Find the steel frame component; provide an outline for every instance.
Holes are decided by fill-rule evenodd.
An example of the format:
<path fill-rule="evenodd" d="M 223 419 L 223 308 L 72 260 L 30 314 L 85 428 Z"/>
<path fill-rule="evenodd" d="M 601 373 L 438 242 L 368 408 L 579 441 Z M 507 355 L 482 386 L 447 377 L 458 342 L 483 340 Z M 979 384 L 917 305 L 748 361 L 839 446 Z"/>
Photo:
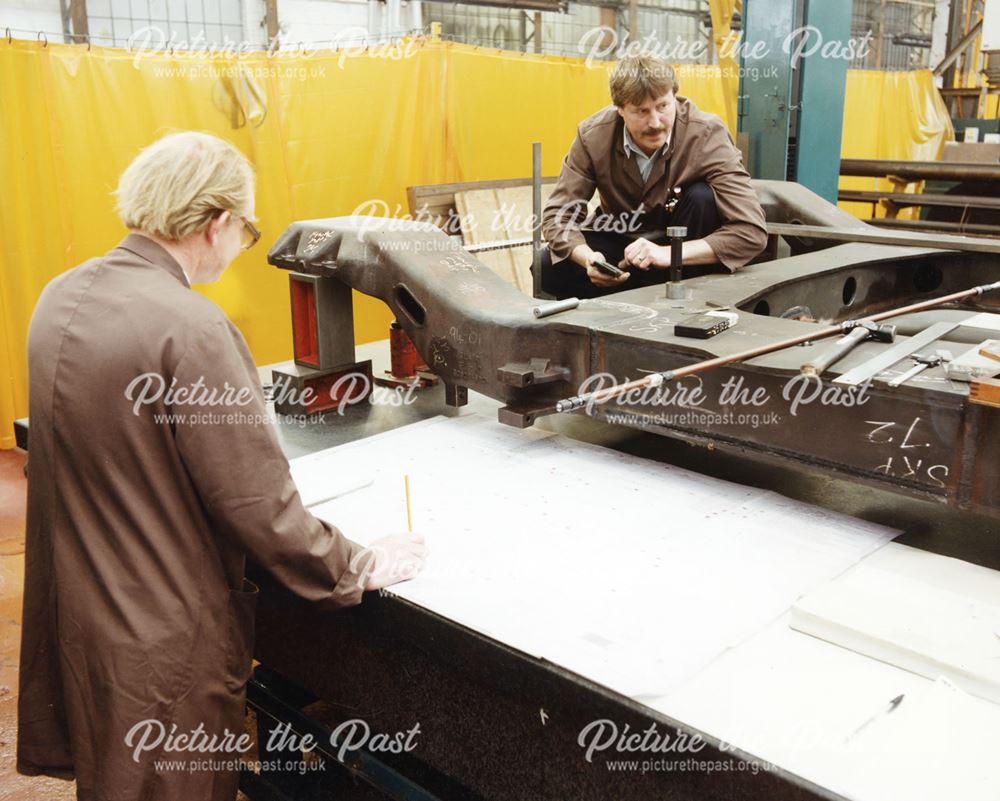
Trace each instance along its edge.
<path fill-rule="evenodd" d="M 292 272 L 289 276 L 290 301 L 293 332 L 293 361 L 276 366 L 271 372 L 275 390 L 275 409 L 278 414 L 306 415 L 334 408 L 341 400 L 339 392 L 354 394 L 357 387 L 352 384 L 349 390 L 341 390 L 342 379 L 353 374 L 365 375 L 368 382 L 363 385 L 363 396 L 352 397 L 353 402 L 359 402 L 369 395 L 371 387 L 371 361 L 356 363 L 353 323 L 353 305 L 351 288 L 340 281 L 315 275 Z M 318 233 L 315 240 L 306 242 L 307 250 L 325 237 Z"/>
<path fill-rule="evenodd" d="M 353 362 L 355 358 L 355 347 L 353 329 L 353 306 L 350 288 L 338 281 L 330 281 L 313 275 L 292 273 L 289 277 L 290 300 L 292 313 L 294 360 L 297 365 L 316 370 L 323 370 Z"/>
<path fill-rule="evenodd" d="M 640 733 L 652 725 L 674 737 L 701 737 L 699 758 L 714 761 L 731 759 L 748 767 L 755 761 L 751 754 L 545 660 L 539 660 L 390 594 L 366 593 L 362 605 L 330 614 L 290 593 L 265 572 L 251 565 L 248 576 L 261 587 L 254 656 L 283 678 L 321 698 L 333 700 L 344 719 L 362 713 L 375 731 L 399 731 L 421 722 L 419 747 L 406 764 L 387 758 L 386 763 L 444 800 L 563 801 L 570 799 L 616 799 L 623 801 L 676 798 L 700 801 L 723 798 L 764 798 L 785 801 L 846 801 L 839 796 L 777 766 L 764 770 L 734 770 L 710 775 L 692 770 L 632 772 L 625 775 L 607 767 L 615 752 L 595 754 L 592 763 L 583 758 L 578 740 L 580 730 L 594 720 L 609 719 Z M 662 753 L 666 762 L 689 760 L 690 753 Z M 309 731 L 307 725 L 288 715 L 296 731 Z"/>
<path fill-rule="evenodd" d="M 294 223 L 270 250 L 269 261 L 278 267 L 335 279 L 387 303 L 429 365 L 447 384 L 449 403 L 460 404 L 467 388 L 504 402 L 501 421 L 527 427 L 552 410 L 556 401 L 609 374 L 619 383 L 808 334 L 817 324 L 780 317 L 785 310 L 804 305 L 827 324 L 873 316 L 914 299 L 938 298 L 994 279 L 995 269 L 991 256 L 926 248 L 845 244 L 756 265 L 734 275 L 709 275 L 686 282 L 693 295 L 687 300 L 664 299 L 662 287 L 646 287 L 587 302 L 551 318 L 534 317 L 535 301 L 509 286 L 432 225 L 369 218 L 342 218 Z M 802 387 L 792 382 L 805 358 L 797 347 L 672 383 L 670 396 L 634 395 L 605 406 L 585 407 L 582 412 L 601 419 L 763 459 L 843 476 L 1000 517 L 1000 415 L 994 407 L 969 403 L 969 387 L 948 381 L 936 367 L 894 390 L 878 379 L 862 387 L 822 387 L 814 400 L 792 406 Z M 781 182 L 754 182 L 769 220 L 843 226 L 845 214 L 801 187 Z M 672 325 L 685 316 L 723 305 L 739 310 L 738 325 L 708 341 L 672 337 Z M 834 372 L 847 371 L 871 359 L 882 346 L 865 342 L 838 364 Z M 985 296 L 961 307 L 977 311 L 1000 311 L 996 296 Z M 862 235 L 871 228 L 849 217 Z M 323 235 L 320 247 L 306 247 Z M 697 389 L 701 404 L 690 401 Z"/>
<path fill-rule="evenodd" d="M 282 725 L 299 739 L 310 735 L 315 754 L 330 762 L 339 764 L 353 775 L 399 801 L 440 801 L 439 797 L 427 791 L 366 749 L 347 750 L 342 758 L 333 740 L 331 731 L 305 714 L 301 709 L 291 703 L 288 697 L 301 698 L 305 693 L 297 688 L 291 688 L 281 677 L 265 667 L 258 667 L 247 686 L 247 703 L 257 714 L 258 740 L 262 762 L 269 765 L 279 764 L 289 756 L 289 750 L 269 750 L 267 746 L 272 740 L 271 733 L 275 726 Z M 244 769 L 241 779 L 248 788 L 267 784 L 265 779 Z M 264 778 L 270 773 L 281 777 L 281 770 L 262 770 Z M 276 791 L 272 788 L 266 787 L 272 793 Z"/>

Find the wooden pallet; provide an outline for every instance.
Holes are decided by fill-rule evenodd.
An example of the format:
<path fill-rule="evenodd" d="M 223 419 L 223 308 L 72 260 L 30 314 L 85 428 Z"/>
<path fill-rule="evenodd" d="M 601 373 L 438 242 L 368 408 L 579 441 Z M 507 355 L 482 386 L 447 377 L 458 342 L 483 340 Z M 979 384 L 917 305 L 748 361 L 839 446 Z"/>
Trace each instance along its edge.
<path fill-rule="evenodd" d="M 451 235 L 461 232 L 464 244 L 471 245 L 510 240 L 530 239 L 532 235 L 532 188 L 530 178 L 415 186 L 406 189 L 411 213 L 415 218 L 432 222 Z M 476 258 L 525 294 L 532 295 L 533 284 L 530 269 L 532 257 L 530 244 L 478 252 Z M 542 177 L 542 202 L 544 206 L 554 188 L 557 177 Z M 591 212 L 597 207 L 596 194 L 589 204 Z"/>
<path fill-rule="evenodd" d="M 522 186 L 468 190 L 454 193 L 455 207 L 460 218 L 463 240 L 467 246 L 491 242 L 530 239 L 532 235 L 532 186 Z M 530 270 L 532 256 L 530 244 L 476 253 L 476 258 L 525 294 L 532 295 L 532 276 Z M 542 185 L 542 201 L 544 206 L 553 189 L 553 185 Z"/>

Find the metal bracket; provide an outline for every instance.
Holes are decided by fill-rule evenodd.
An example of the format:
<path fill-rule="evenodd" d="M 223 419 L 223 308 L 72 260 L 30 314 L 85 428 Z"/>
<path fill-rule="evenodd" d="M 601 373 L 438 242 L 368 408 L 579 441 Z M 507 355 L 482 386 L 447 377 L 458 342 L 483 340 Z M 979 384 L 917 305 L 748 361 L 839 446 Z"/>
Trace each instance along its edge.
<path fill-rule="evenodd" d="M 528 362 L 509 363 L 497 369 L 497 379 L 506 385 L 521 388 L 538 384 L 544 384 L 568 379 L 570 375 L 569 368 L 559 365 L 553 365 L 549 359 L 533 358 Z"/>
<path fill-rule="evenodd" d="M 551 407 L 508 406 L 500 407 L 498 411 L 498 421 L 502 424 L 517 428 L 523 429 L 532 426 L 537 419 L 552 412 Z"/>

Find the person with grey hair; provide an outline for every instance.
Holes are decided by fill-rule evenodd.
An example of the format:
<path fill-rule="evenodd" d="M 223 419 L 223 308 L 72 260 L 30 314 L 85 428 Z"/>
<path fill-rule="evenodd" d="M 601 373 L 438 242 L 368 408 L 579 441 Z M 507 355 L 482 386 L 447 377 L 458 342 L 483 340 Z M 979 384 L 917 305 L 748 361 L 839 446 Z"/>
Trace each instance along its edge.
<path fill-rule="evenodd" d="M 609 82 L 612 104 L 582 121 L 542 215 L 542 234 L 548 244 L 541 257 L 541 282 L 543 290 L 557 298 L 588 298 L 665 281 L 671 255 L 665 228 L 678 225 L 688 229 L 683 248 L 684 275 L 691 276 L 718 269 L 736 271 L 764 250 L 767 238 L 764 214 L 740 156 L 720 118 L 699 110 L 689 98 L 678 96 L 679 83 L 670 63 L 649 54 L 624 57 L 613 69 Z M 605 261 L 624 271 L 620 276 L 609 275 L 598 266 Z M 600 205 L 594 214 L 588 214 L 588 205 L 596 190 Z"/>
<path fill-rule="evenodd" d="M 216 281 L 241 250 L 255 245 L 253 169 L 232 145 L 206 134 L 187 132 L 166 136 L 142 151 L 122 175 L 117 193 L 121 218 L 130 232 L 116 248 L 59 276 L 46 287 L 35 309 L 29 333 L 30 427 L 25 579 L 18 715 L 17 771 L 76 779 L 79 800 L 233 801 L 247 744 L 243 732 L 246 684 L 250 676 L 256 589 L 243 575 L 247 555 L 296 594 L 332 609 L 358 604 L 363 593 L 411 576 L 420 569 L 426 550 L 421 536 L 393 534 L 364 549 L 304 509 L 271 424 L 254 363 L 241 333 L 214 303 L 191 289 L 192 284 Z"/>

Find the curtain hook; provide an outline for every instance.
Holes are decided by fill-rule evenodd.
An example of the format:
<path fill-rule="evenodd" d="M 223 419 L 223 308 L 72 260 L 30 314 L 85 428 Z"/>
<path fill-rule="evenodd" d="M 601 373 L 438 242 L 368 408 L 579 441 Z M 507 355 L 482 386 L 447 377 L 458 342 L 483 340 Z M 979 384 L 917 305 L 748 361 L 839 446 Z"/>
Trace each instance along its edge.
<path fill-rule="evenodd" d="M 44 32 L 38 31 L 38 41 L 42 42 L 43 47 L 47 47 L 47 38 Z"/>

